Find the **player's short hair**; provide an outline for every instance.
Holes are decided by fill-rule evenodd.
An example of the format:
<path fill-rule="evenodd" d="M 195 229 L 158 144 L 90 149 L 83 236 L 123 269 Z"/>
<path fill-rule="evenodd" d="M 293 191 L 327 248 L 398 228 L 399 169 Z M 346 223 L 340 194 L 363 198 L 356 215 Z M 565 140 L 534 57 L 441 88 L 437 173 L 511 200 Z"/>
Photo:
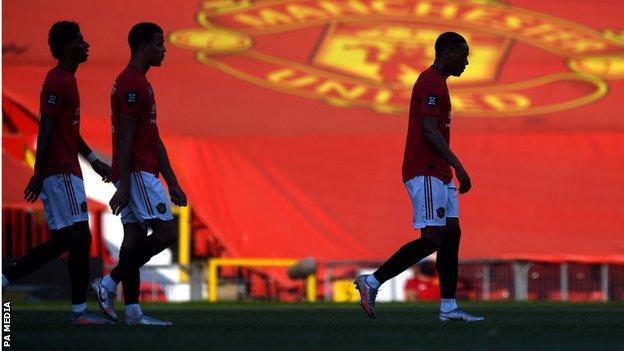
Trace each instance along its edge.
<path fill-rule="evenodd" d="M 64 46 L 72 42 L 80 32 L 80 27 L 76 22 L 70 21 L 60 21 L 55 23 L 54 23 L 50 29 L 48 37 L 48 43 L 53 57 L 57 59 L 63 54 L 63 50 Z"/>
<path fill-rule="evenodd" d="M 154 23 L 148 22 L 141 22 L 132 27 L 129 33 L 128 38 L 128 42 L 132 53 L 135 53 L 137 51 L 141 44 L 149 41 L 153 39 L 154 34 L 163 33 L 163 31 L 161 27 Z"/>
<path fill-rule="evenodd" d="M 464 37 L 459 34 L 455 32 L 445 32 L 436 39 L 435 46 L 436 57 L 438 57 L 445 51 L 449 49 L 453 49 L 458 47 L 462 44 L 468 44 Z"/>

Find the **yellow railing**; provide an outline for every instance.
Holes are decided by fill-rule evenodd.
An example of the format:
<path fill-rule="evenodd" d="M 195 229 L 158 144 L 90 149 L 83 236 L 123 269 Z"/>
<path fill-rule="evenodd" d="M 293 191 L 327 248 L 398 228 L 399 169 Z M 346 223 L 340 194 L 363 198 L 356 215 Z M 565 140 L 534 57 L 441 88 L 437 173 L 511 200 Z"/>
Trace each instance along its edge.
<path fill-rule="evenodd" d="M 227 259 L 229 258 L 213 258 L 208 260 L 208 300 L 215 303 L 218 299 L 217 293 L 218 273 L 218 266 L 251 267 L 265 267 L 269 266 L 276 267 L 290 267 L 299 261 L 295 259 L 273 259 L 251 258 Z M 316 274 L 311 274 L 306 277 L 306 296 L 308 302 L 316 302 Z"/>
<path fill-rule="evenodd" d="M 172 206 L 172 212 L 178 215 L 178 229 L 179 233 L 178 246 L 178 255 L 180 268 L 180 283 L 187 283 L 190 281 L 188 272 L 188 268 L 190 264 L 191 256 L 191 238 L 190 215 L 191 215 L 190 204 L 185 207 Z"/>

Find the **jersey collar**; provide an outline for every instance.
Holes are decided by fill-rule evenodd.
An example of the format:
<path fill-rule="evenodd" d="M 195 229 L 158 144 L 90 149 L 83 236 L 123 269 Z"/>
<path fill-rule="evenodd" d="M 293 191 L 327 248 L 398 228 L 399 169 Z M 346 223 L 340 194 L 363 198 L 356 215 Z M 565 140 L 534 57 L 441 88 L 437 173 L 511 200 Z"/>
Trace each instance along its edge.
<path fill-rule="evenodd" d="M 128 67 L 129 67 L 137 71 L 142 75 L 145 75 L 143 71 L 141 69 L 130 63 L 129 62 Z"/>

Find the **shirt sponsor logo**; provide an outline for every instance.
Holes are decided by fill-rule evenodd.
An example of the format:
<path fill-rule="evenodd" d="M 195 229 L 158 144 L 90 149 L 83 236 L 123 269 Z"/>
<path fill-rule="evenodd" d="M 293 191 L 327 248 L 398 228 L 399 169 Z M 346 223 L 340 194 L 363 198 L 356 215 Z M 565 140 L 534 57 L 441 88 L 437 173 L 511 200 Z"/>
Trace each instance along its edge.
<path fill-rule="evenodd" d="M 197 52 L 196 58 L 200 62 L 250 83 L 282 92 L 317 100 L 341 107 L 367 107 L 383 113 L 405 113 L 409 109 L 411 89 L 418 75 L 434 61 L 433 45 L 440 29 L 460 27 L 470 46 L 472 60 L 460 80 L 448 79 L 453 88 L 452 102 L 456 112 L 464 116 L 523 116 L 549 113 L 573 108 L 593 102 L 605 96 L 609 89 L 609 80 L 624 80 L 624 40 L 614 31 L 601 32 L 572 21 L 517 7 L 499 4 L 495 1 L 407 0 L 277 0 L 273 1 L 237 0 L 201 1 L 196 17 L 200 28 L 175 30 L 168 38 L 174 45 Z M 499 81 L 499 72 L 507 65 L 521 70 L 525 63 L 509 55 L 515 42 L 522 42 L 559 57 L 564 68 L 545 72 L 541 76 L 504 83 Z M 255 47 L 256 38 L 279 41 L 289 34 L 296 39 L 302 28 L 319 27 L 318 45 L 310 45 L 306 61 L 283 57 L 275 50 Z M 555 88 L 560 94 L 550 94 Z"/>

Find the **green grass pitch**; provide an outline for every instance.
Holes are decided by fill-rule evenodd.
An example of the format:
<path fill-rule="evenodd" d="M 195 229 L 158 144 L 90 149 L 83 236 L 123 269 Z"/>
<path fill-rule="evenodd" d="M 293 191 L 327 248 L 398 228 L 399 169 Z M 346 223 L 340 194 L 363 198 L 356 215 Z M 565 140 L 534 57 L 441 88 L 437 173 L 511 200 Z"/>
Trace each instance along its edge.
<path fill-rule="evenodd" d="M 479 323 L 439 322 L 437 318 L 437 304 L 378 304 L 376 320 L 369 320 L 357 304 L 325 304 L 231 303 L 177 303 L 144 305 L 144 311 L 154 316 L 172 320 L 175 324 L 171 327 L 128 326 L 121 324 L 109 326 L 73 326 L 68 323 L 68 303 L 14 303 L 11 307 L 11 342 L 14 350 L 78 350 L 82 351 L 105 350 L 109 351 L 126 350 L 331 350 L 609 350 L 624 350 L 624 303 L 591 304 L 537 303 L 461 303 L 466 310 L 486 316 L 487 320 Z M 91 309 L 96 308 L 96 304 L 90 300 Z"/>

